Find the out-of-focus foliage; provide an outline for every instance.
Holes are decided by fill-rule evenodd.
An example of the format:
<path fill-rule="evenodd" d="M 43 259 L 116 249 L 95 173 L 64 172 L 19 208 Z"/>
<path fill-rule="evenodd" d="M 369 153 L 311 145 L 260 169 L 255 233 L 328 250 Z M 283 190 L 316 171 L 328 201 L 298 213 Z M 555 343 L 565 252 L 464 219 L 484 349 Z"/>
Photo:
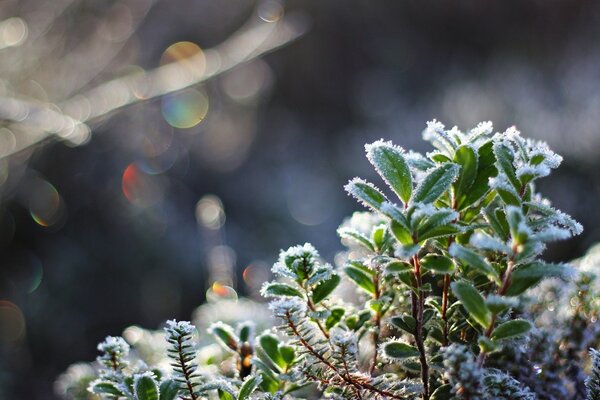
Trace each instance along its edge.
<path fill-rule="evenodd" d="M 595 400 L 598 386 L 598 357 L 595 348 L 600 345 L 598 318 L 600 289 L 596 284 L 597 248 L 571 265 L 545 262 L 541 256 L 547 244 L 580 234 L 583 227 L 536 192 L 537 180 L 548 176 L 563 160 L 544 143 L 525 139 L 514 127 L 494 135 L 491 123 L 481 123 L 465 133 L 432 120 L 423 135 L 435 148 L 424 156 L 380 140 L 365 146 L 367 157 L 391 190 L 385 191 L 357 177 L 346 184 L 346 191 L 371 211 L 356 214 L 337 231 L 348 249 L 337 268 L 325 262 L 314 247 L 307 243 L 282 251 L 272 269 L 277 279 L 265 282 L 260 293 L 271 300 L 268 308 L 277 321 L 274 329 L 262 329 L 256 334 L 252 316 L 241 315 L 250 305 L 244 301 L 240 312 L 219 313 L 219 307 L 236 305 L 231 299 L 200 307 L 198 324 L 208 324 L 207 315 L 221 315 L 229 322 L 213 321 L 205 330 L 219 344 L 219 348 L 196 338 L 196 328 L 188 322 L 168 321 L 165 328 L 167 348 L 155 347 L 163 359 L 150 365 L 135 356 L 128 358 L 129 346 L 122 338 L 109 337 L 98 346 L 100 367 L 87 389 L 100 397 L 142 400 L 153 398 L 232 399 L 330 398 L 363 399 L 466 399 L 557 400 L 566 398 Z M 59 379 L 62 396 L 69 399 L 91 376 L 80 376 L 68 383 L 69 371 Z M 136 327 L 138 337 L 157 337 Z M 546 318 L 549 311 L 560 318 Z"/>

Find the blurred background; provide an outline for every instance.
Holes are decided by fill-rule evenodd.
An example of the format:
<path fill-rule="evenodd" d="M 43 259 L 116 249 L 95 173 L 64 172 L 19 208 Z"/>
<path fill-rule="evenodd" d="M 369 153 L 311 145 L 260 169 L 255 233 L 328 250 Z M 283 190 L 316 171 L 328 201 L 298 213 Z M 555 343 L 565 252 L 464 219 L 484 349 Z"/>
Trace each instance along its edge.
<path fill-rule="evenodd" d="M 0 0 L 0 399 L 55 399 L 52 382 L 71 362 L 94 359 L 96 342 L 133 324 L 155 329 L 167 318 L 189 319 L 193 309 L 212 297 L 255 296 L 280 248 L 310 240 L 330 262 L 340 247 L 335 230 L 344 217 L 360 207 L 343 193 L 342 184 L 355 175 L 376 179 L 364 155 L 363 144 L 383 137 L 411 150 L 429 151 L 420 136 L 426 121 L 435 118 L 467 130 L 483 119 L 493 121 L 498 131 L 514 124 L 527 136 L 544 140 L 566 159 L 558 171 L 541 183 L 541 191 L 585 226 L 585 234 L 553 248 L 547 258 L 564 261 L 581 255 L 590 244 L 600 240 L 600 66 L 600 3 L 589 1 L 396 2 L 231 0 Z"/>

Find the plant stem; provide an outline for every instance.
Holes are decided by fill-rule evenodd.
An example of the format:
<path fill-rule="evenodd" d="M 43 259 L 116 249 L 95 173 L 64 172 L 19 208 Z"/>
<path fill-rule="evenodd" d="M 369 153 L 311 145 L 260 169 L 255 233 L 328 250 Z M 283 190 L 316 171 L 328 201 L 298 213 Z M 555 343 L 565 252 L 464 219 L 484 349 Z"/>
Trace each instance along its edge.
<path fill-rule="evenodd" d="M 369 374 L 372 376 L 376 368 L 378 353 L 378 345 L 380 333 L 381 325 L 381 321 L 382 315 L 379 310 L 375 313 L 374 320 L 374 331 L 372 336 L 373 342 L 373 354 L 369 370 Z M 375 270 L 376 272 L 373 278 L 374 288 L 375 286 L 375 292 L 373 296 L 373 300 L 379 300 L 381 294 L 381 290 L 379 282 L 380 275 L 379 266 L 376 266 Z"/>
<path fill-rule="evenodd" d="M 412 261 L 414 272 L 415 284 L 418 295 L 412 294 L 412 303 L 413 317 L 416 322 L 416 326 L 414 338 L 418 350 L 420 354 L 421 374 L 421 378 L 423 386 L 423 400 L 429 400 L 429 367 L 427 361 L 427 357 L 424 345 L 423 332 L 423 318 L 425 298 L 425 294 L 422 288 L 422 280 L 420 263 L 417 255 L 414 255 Z"/>
<path fill-rule="evenodd" d="M 185 358 L 183 354 L 182 337 L 181 336 L 177 338 L 178 350 L 179 362 L 181 366 L 182 372 L 184 376 L 186 385 L 189 392 L 191 400 L 197 400 L 197 396 L 194 392 L 193 385 L 191 381 L 191 373 L 188 369 Z"/>

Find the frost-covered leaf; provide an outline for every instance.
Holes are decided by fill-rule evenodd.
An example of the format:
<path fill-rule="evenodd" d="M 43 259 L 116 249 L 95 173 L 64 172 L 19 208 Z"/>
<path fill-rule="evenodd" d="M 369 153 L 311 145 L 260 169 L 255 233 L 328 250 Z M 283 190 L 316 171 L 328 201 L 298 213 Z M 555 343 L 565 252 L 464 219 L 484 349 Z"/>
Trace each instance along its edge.
<path fill-rule="evenodd" d="M 456 197 L 459 198 L 466 194 L 475 180 L 478 170 L 478 156 L 475 150 L 470 145 L 464 145 L 459 147 L 456 151 L 453 161 L 460 166 L 460 172 L 456 181 L 454 184 L 454 188 Z"/>
<path fill-rule="evenodd" d="M 387 341 L 383 346 L 383 352 L 386 357 L 393 360 L 402 360 L 406 358 L 415 357 L 419 356 L 419 352 L 417 348 L 406 343 L 399 341 Z"/>
<path fill-rule="evenodd" d="M 211 334 L 226 348 L 233 351 L 237 351 L 239 339 L 235 334 L 231 326 L 221 322 L 217 322 L 212 324 L 207 331 Z"/>
<path fill-rule="evenodd" d="M 445 192 L 446 192 L 458 174 L 459 168 L 456 164 L 448 163 L 436 168 L 427 174 L 424 179 L 420 182 L 415 191 L 411 200 L 414 203 L 432 203 L 440 197 Z"/>
<path fill-rule="evenodd" d="M 503 172 L 503 174 L 508 180 L 512 186 L 514 190 L 519 191 L 521 187 L 521 184 L 517 178 L 516 174 L 516 170 L 514 164 L 514 155 L 512 150 L 502 142 L 498 142 L 494 144 L 493 149 L 497 162 L 498 169 Z"/>
<path fill-rule="evenodd" d="M 313 289 L 312 294 L 312 300 L 314 304 L 317 304 L 329 296 L 335 289 L 339 284 L 341 280 L 339 275 L 335 274 L 328 279 L 320 283 Z"/>
<path fill-rule="evenodd" d="M 412 193 L 412 176 L 408 165 L 403 155 L 403 151 L 389 142 L 378 141 L 364 147 L 366 148 L 368 160 L 373 164 L 377 171 L 386 182 L 404 203 L 408 202 Z"/>
<path fill-rule="evenodd" d="M 455 295 L 461 302 L 466 311 L 472 316 L 474 320 L 480 324 L 484 328 L 488 328 L 491 323 L 491 319 L 492 319 L 490 310 L 486 306 L 484 299 L 477 289 L 467 282 L 462 281 L 452 282 L 451 286 L 452 290 Z"/>
<path fill-rule="evenodd" d="M 356 230 L 348 227 L 345 227 L 338 229 L 338 235 L 343 239 L 347 239 L 358 244 L 371 251 L 375 251 L 371 242 L 367 237 Z"/>
<path fill-rule="evenodd" d="M 302 298 L 303 296 L 301 292 L 295 288 L 289 285 L 284 283 L 274 282 L 266 282 L 261 289 L 261 295 L 264 297 L 275 297 L 279 296 L 298 297 Z"/>
<path fill-rule="evenodd" d="M 497 238 L 489 235 L 483 232 L 475 232 L 471 237 L 469 241 L 470 245 L 478 249 L 498 252 L 507 254 L 511 252 L 510 247 L 501 241 Z"/>
<path fill-rule="evenodd" d="M 286 363 L 281 354 L 279 350 L 279 340 L 274 334 L 266 333 L 259 336 L 258 341 L 261 347 L 268 356 L 274 363 L 280 367 L 285 367 Z"/>
<path fill-rule="evenodd" d="M 406 245 L 414 244 L 413 240 L 412 235 L 409 229 L 404 225 L 400 223 L 393 219 L 390 223 L 390 230 L 392 234 L 401 244 Z"/>
<path fill-rule="evenodd" d="M 398 315 L 390 318 L 390 323 L 394 326 L 407 332 L 414 335 L 416 328 L 416 321 L 412 316 L 408 315 Z"/>
<path fill-rule="evenodd" d="M 359 286 L 363 290 L 370 294 L 375 294 L 375 286 L 371 277 L 366 272 L 352 264 L 348 264 L 345 269 L 346 275 Z"/>
<path fill-rule="evenodd" d="M 120 396 L 124 396 L 124 393 L 118 388 L 116 383 L 107 380 L 98 379 L 90 383 L 89 390 L 90 392 L 99 395 L 107 395 Z"/>
<path fill-rule="evenodd" d="M 529 321 L 522 319 L 515 319 L 503 323 L 499 325 L 495 328 L 491 338 L 496 341 L 501 340 L 518 337 L 523 335 L 527 333 L 533 327 Z"/>
<path fill-rule="evenodd" d="M 493 151 L 493 144 L 491 140 L 482 145 L 478 150 L 478 165 L 477 174 L 469 190 L 461 195 L 457 197 L 457 209 L 462 210 L 477 202 L 490 190 L 489 179 L 497 175 L 496 160 Z"/>
<path fill-rule="evenodd" d="M 255 376 L 248 376 L 241 386 L 238 395 L 237 400 L 245 400 L 249 398 L 252 393 L 256 390 L 262 381 L 262 377 L 259 375 Z"/>
<path fill-rule="evenodd" d="M 456 140 L 445 131 L 444 125 L 440 122 L 435 119 L 427 122 L 427 126 L 423 133 L 423 138 L 431 143 L 435 147 L 441 151 L 448 154 L 452 154 L 457 146 Z"/>
<path fill-rule="evenodd" d="M 428 254 L 420 260 L 421 266 L 427 270 L 433 271 L 439 273 L 445 274 L 452 273 L 454 270 L 455 266 L 451 259 L 445 256 L 441 255 L 432 254 Z"/>
<path fill-rule="evenodd" d="M 481 256 L 475 252 L 455 243 L 449 247 L 449 253 L 451 256 L 459 259 L 466 264 L 495 282 L 500 283 L 500 278 L 496 270 Z"/>
<path fill-rule="evenodd" d="M 173 400 L 177 397 L 180 387 L 180 383 L 176 382 L 176 381 L 171 379 L 167 379 L 160 383 L 159 390 L 160 395 L 159 400 Z"/>
<path fill-rule="evenodd" d="M 364 205 L 380 212 L 383 203 L 387 201 L 386 197 L 374 185 L 359 178 L 353 178 L 345 187 L 346 191 Z"/>
<path fill-rule="evenodd" d="M 153 377 L 151 373 L 145 373 L 141 374 L 135 375 L 134 380 L 134 392 L 137 400 L 159 400 L 159 389 L 158 385 L 156 381 Z"/>

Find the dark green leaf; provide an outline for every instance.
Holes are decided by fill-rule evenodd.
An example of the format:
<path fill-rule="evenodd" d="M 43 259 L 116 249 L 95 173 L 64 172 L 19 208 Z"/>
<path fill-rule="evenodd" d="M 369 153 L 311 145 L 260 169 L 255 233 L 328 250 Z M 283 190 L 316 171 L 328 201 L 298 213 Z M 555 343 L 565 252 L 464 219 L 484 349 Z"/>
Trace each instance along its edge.
<path fill-rule="evenodd" d="M 496 327 L 491 337 L 494 340 L 500 340 L 512 338 L 516 337 L 521 336 L 527 333 L 533 327 L 529 321 L 521 319 L 516 319 L 509 321 L 505 322 Z"/>
<path fill-rule="evenodd" d="M 398 341 L 389 341 L 384 344 L 383 349 L 384 354 L 389 358 L 394 359 L 402 359 L 411 357 L 415 357 L 419 356 L 419 352 L 417 348 L 408 344 Z"/>
<path fill-rule="evenodd" d="M 159 400 L 159 388 L 157 382 L 151 377 L 147 375 L 137 375 L 134 380 L 134 391 L 136 396 L 136 400 Z"/>
<path fill-rule="evenodd" d="M 413 240 L 412 235 L 409 229 L 403 224 L 393 219 L 390 224 L 390 229 L 393 235 L 401 244 L 406 245 L 414 244 Z"/>
<path fill-rule="evenodd" d="M 370 294 L 375 294 L 375 286 L 371 276 L 367 275 L 364 271 L 350 264 L 345 269 L 347 276 L 353 281 L 361 288 L 365 291 Z"/>
<path fill-rule="evenodd" d="M 105 394 L 108 395 L 121 396 L 125 395 L 117 388 L 115 383 L 110 381 L 94 381 L 89 389 L 95 394 L 101 395 Z"/>
<path fill-rule="evenodd" d="M 463 281 L 452 282 L 451 286 L 454 294 L 461 302 L 466 311 L 484 328 L 488 328 L 491 323 L 492 318 L 490 310 L 488 309 L 482 296 L 475 287 L 468 283 Z"/>
<path fill-rule="evenodd" d="M 177 381 L 170 379 L 162 381 L 159 387 L 160 396 L 160 400 L 175 400 L 179 392 L 180 387 L 180 383 L 176 382 Z"/>
<path fill-rule="evenodd" d="M 284 296 L 291 297 L 298 297 L 302 298 L 303 296 L 301 292 L 288 284 L 273 282 L 265 285 L 262 290 L 263 296 L 268 297 Z"/>
<path fill-rule="evenodd" d="M 284 361 L 285 361 L 287 365 L 291 365 L 295 360 L 295 351 L 294 347 L 289 345 L 283 344 L 279 344 L 278 349 Z"/>
<path fill-rule="evenodd" d="M 441 255 L 432 254 L 428 254 L 420 260 L 421 266 L 427 270 L 433 271 L 444 274 L 452 273 L 455 268 L 453 261 L 449 258 L 445 256 Z"/>
<path fill-rule="evenodd" d="M 488 141 L 479 148 L 478 153 L 478 168 L 477 175 L 469 190 L 461 195 L 457 197 L 457 209 L 462 210 L 480 200 L 489 190 L 489 178 L 497 175 L 497 170 L 495 164 L 496 160 L 493 151 L 493 145 L 492 141 Z"/>
<path fill-rule="evenodd" d="M 279 345 L 280 343 L 277 337 L 271 334 L 266 333 L 259 337 L 259 343 L 261 347 L 264 351 L 274 363 L 280 367 L 285 367 L 286 363 L 279 351 Z"/>
<path fill-rule="evenodd" d="M 325 324 L 327 329 L 330 329 L 339 323 L 345 313 L 345 309 L 340 307 L 339 307 L 331 309 L 331 313 L 327 319 L 326 318 Z"/>
<path fill-rule="evenodd" d="M 495 282 L 499 284 L 502 283 L 497 272 L 483 257 L 473 251 L 455 243 L 449 247 L 449 253 L 451 256 L 459 259 L 463 262 Z"/>
<path fill-rule="evenodd" d="M 334 274 L 327 280 L 320 283 L 317 287 L 313 289 L 312 294 L 312 300 L 314 304 L 317 304 L 329 296 L 333 292 L 340 282 L 341 280 L 340 275 Z"/>
<path fill-rule="evenodd" d="M 468 145 L 463 145 L 457 149 L 453 161 L 461 167 L 459 175 L 454 185 L 455 191 L 455 195 L 459 197 L 467 193 L 476 178 L 478 170 L 478 155 L 472 147 Z"/>

